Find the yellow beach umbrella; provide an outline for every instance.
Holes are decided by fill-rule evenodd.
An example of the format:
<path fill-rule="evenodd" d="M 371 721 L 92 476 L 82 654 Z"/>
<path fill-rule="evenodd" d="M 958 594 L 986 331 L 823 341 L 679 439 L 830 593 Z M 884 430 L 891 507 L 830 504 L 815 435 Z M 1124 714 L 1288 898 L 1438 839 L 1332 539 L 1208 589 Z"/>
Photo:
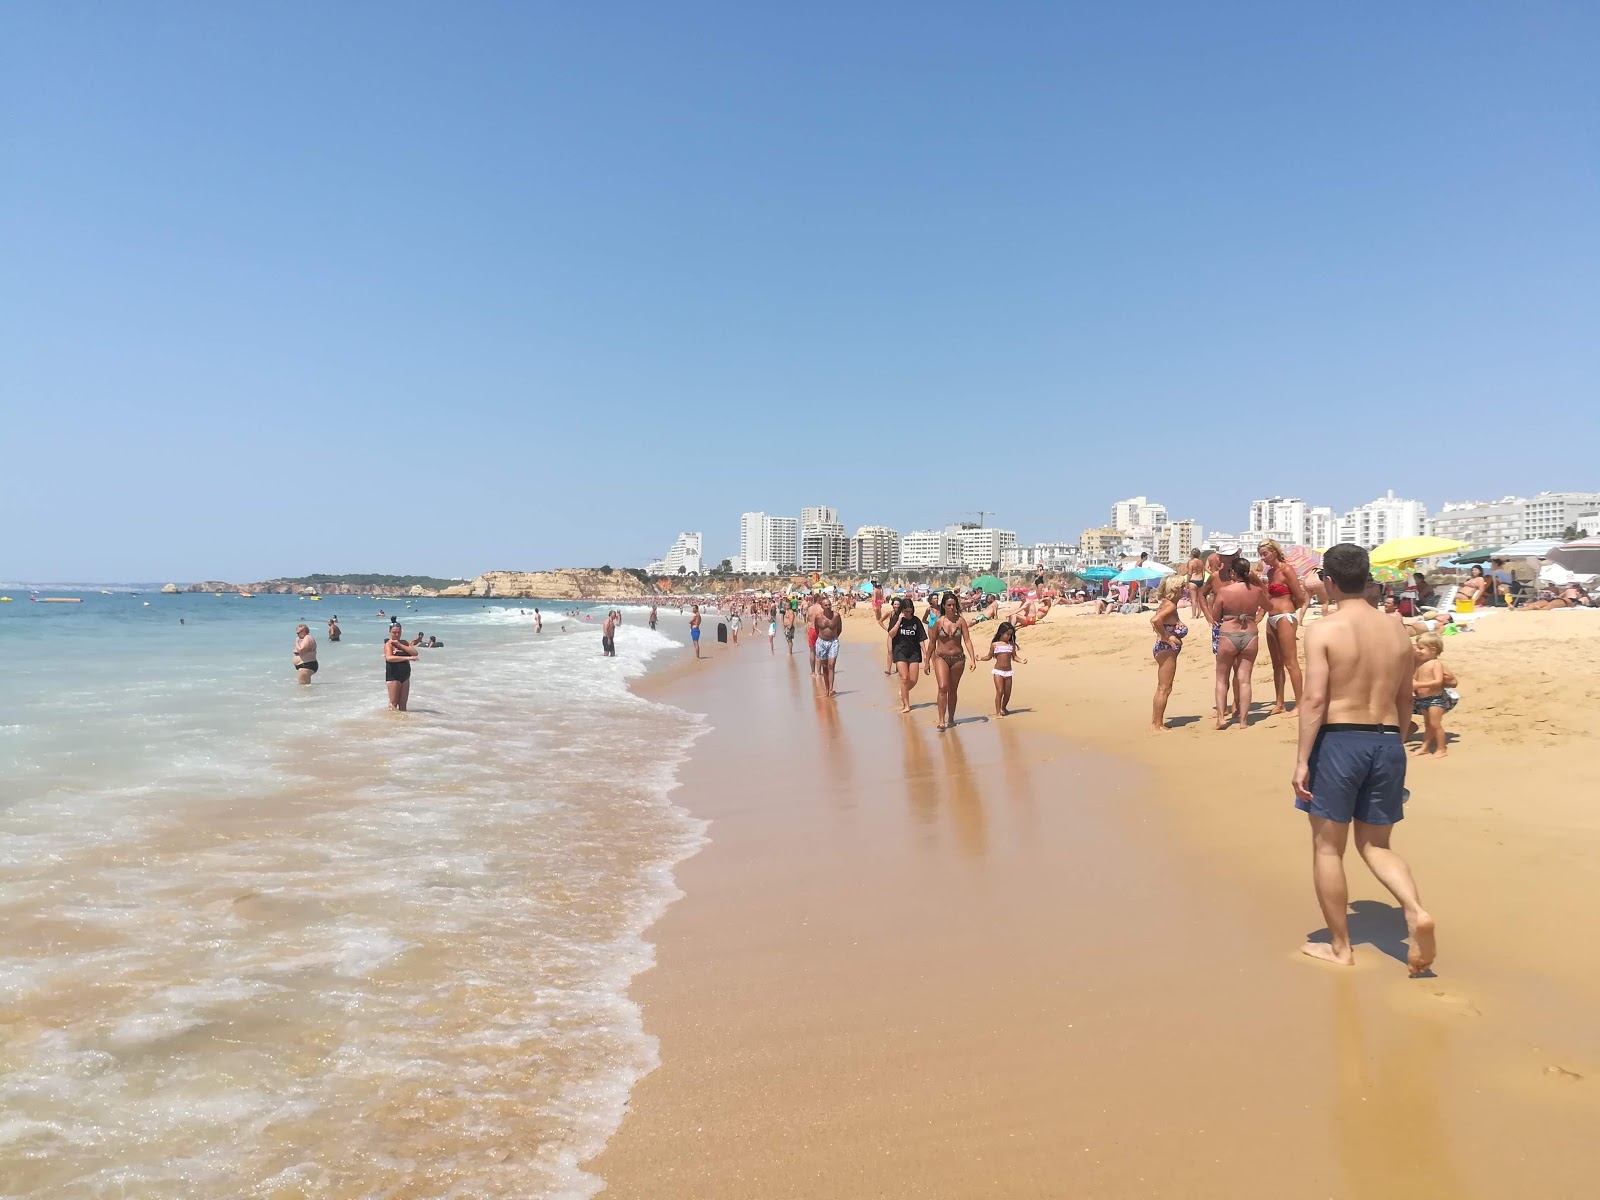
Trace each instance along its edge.
<path fill-rule="evenodd" d="M 1396 565 L 1413 561 L 1417 559 L 1448 554 L 1467 548 L 1465 543 L 1446 538 L 1429 536 L 1420 536 L 1388 540 L 1369 552 L 1369 560 L 1374 565 Z"/>

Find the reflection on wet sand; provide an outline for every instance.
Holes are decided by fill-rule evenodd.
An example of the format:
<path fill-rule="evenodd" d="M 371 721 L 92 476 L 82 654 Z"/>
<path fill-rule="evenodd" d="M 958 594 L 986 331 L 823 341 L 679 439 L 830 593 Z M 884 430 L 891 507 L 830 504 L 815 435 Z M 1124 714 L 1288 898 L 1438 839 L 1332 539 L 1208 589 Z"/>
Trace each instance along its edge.
<path fill-rule="evenodd" d="M 1473 1195 L 1458 1175 L 1442 1128 L 1441 1111 L 1450 1033 L 1439 1021 L 1416 1018 L 1405 1020 L 1397 1029 L 1391 1021 L 1388 1041 L 1369 1048 L 1364 1031 L 1357 977 L 1333 977 L 1333 1036 L 1338 1090 L 1334 1105 L 1339 1158 L 1348 1175 L 1351 1195 L 1361 1197 L 1399 1195 L 1447 1200 Z"/>
<path fill-rule="evenodd" d="M 984 809 L 978 779 L 968 760 L 959 732 L 953 730 L 940 738 L 944 784 L 958 846 L 969 856 L 982 857 L 987 849 Z"/>

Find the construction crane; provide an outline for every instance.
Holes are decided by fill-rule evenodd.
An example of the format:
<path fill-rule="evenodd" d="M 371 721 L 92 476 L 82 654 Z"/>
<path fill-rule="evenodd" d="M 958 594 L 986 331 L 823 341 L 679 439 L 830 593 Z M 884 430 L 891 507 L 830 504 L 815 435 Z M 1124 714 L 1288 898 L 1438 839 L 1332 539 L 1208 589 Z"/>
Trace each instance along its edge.
<path fill-rule="evenodd" d="M 987 510 L 969 510 L 965 515 L 976 515 L 980 517 L 977 528 L 984 528 L 984 517 L 997 514 L 996 512 Z"/>

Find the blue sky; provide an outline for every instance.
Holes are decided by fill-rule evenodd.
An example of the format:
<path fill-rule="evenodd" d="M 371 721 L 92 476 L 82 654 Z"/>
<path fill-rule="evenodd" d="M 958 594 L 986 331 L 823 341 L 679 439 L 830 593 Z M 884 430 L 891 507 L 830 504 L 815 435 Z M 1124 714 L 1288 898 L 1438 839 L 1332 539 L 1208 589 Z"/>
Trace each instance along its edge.
<path fill-rule="evenodd" d="M 250 578 L 323 569 L 443 573 L 648 560 L 685 527 L 705 530 L 708 554 L 734 553 L 740 511 L 835 503 L 847 524 L 937 525 L 986 508 L 1027 541 L 1074 537 L 1124 495 L 1145 493 L 1213 527 L 1242 526 L 1251 497 L 1283 493 L 1345 508 L 1392 489 L 1428 502 L 1600 485 L 1600 90 L 1600 6 L 1577 4 L 906 4 L 726 5 L 67 3 L 7 4 L 0 12 L 0 393 L 8 431 L 0 575 L 15 578 Z"/>

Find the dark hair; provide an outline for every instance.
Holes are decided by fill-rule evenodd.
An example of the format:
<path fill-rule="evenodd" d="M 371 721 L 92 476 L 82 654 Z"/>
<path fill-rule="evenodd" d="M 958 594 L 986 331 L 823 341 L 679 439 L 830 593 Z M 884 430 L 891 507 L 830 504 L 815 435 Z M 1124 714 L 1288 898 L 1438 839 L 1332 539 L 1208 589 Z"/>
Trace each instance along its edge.
<path fill-rule="evenodd" d="M 998 626 L 991 641 L 991 645 L 1000 641 L 1005 634 L 1011 633 L 1011 644 L 1015 646 L 1015 641 L 1016 631 L 1014 625 L 1008 621 L 1001 621 Z"/>
<path fill-rule="evenodd" d="M 1473 573 L 1480 577 L 1483 575 L 1483 569 L 1481 565 L 1474 564 L 1471 568 L 1469 574 L 1469 579 Z"/>
<path fill-rule="evenodd" d="M 942 617 L 945 607 L 951 602 L 956 602 L 959 611 L 961 606 L 960 597 L 952 590 L 947 590 L 943 595 L 939 601 L 938 610 Z"/>
<path fill-rule="evenodd" d="M 1371 577 L 1371 567 L 1368 552 L 1361 547 L 1352 543 L 1342 543 L 1332 547 L 1324 554 L 1323 567 L 1325 574 L 1343 594 L 1350 596 L 1362 595 Z"/>

